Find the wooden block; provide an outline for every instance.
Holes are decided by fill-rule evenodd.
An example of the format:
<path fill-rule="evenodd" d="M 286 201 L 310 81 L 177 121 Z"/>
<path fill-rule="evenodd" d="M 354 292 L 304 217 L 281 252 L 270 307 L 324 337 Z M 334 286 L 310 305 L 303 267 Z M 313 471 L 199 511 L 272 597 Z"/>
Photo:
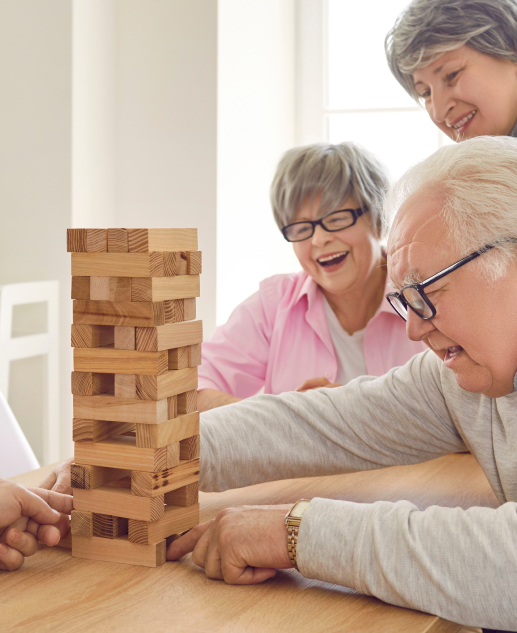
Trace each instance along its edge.
<path fill-rule="evenodd" d="M 171 419 L 164 423 L 155 425 L 139 424 L 136 425 L 136 446 L 144 448 L 158 448 L 166 446 L 172 443 L 177 442 L 194 435 L 199 434 L 199 412 L 195 412 L 190 414 Z"/>
<path fill-rule="evenodd" d="M 114 374 L 108 374 L 77 371 L 72 371 L 71 378 L 72 394 L 88 396 L 103 394 L 114 394 Z"/>
<path fill-rule="evenodd" d="M 169 370 L 174 370 L 183 369 L 189 367 L 189 347 L 179 347 L 181 348 L 172 349 L 168 351 L 168 366 Z"/>
<path fill-rule="evenodd" d="M 200 457 L 200 435 L 196 435 L 185 439 L 180 442 L 180 454 L 179 458 L 182 460 L 192 460 Z"/>
<path fill-rule="evenodd" d="M 189 358 L 188 362 L 190 367 L 199 366 L 202 362 L 202 351 L 201 344 L 195 344 L 197 345 L 192 345 L 188 347 L 189 353 Z"/>
<path fill-rule="evenodd" d="M 161 252 L 137 253 L 90 253 L 75 252 L 71 254 L 72 268 L 72 276 L 132 277 L 161 277 L 165 276 L 169 261 L 170 256 Z"/>
<path fill-rule="evenodd" d="M 133 253 L 139 252 L 143 253 L 153 251 L 170 251 L 168 252 L 180 251 L 197 250 L 197 229 L 128 229 L 128 235 L 129 251 Z"/>
<path fill-rule="evenodd" d="M 114 395 L 120 398 L 137 399 L 136 386 L 136 376 L 131 374 L 127 375 L 123 374 L 115 374 L 115 390 Z"/>
<path fill-rule="evenodd" d="M 136 438 L 128 436 L 119 436 L 98 442 L 75 442 L 74 458 L 75 462 L 98 466 L 111 467 L 139 471 L 156 472 L 167 469 L 167 448 L 165 447 L 155 449 L 151 448 L 141 448 L 136 446 Z M 125 516 L 115 512 L 119 516 Z"/>
<path fill-rule="evenodd" d="M 128 253 L 128 237 L 127 230 L 122 228 L 118 229 L 108 229 L 108 252 L 115 252 Z"/>
<path fill-rule="evenodd" d="M 73 396 L 73 407 L 74 417 L 83 419 L 102 420 L 117 422 L 130 422 L 142 424 L 159 424 L 168 420 L 168 412 L 167 399 L 159 400 L 137 400 L 111 396 L 101 395 L 97 396 Z"/>
<path fill-rule="evenodd" d="M 181 462 L 178 466 L 158 472 L 138 472 L 134 470 L 131 476 L 131 491 L 133 495 L 152 498 L 157 497 L 162 498 L 164 493 L 195 482 L 199 480 L 199 459 L 195 459 L 190 461 Z"/>
<path fill-rule="evenodd" d="M 70 525 L 70 530 L 72 535 L 89 537 L 93 536 L 93 513 L 86 511 L 72 510 Z"/>
<path fill-rule="evenodd" d="M 73 489 L 73 505 L 75 509 L 103 514 L 112 514 L 120 517 L 145 521 L 154 521 L 164 516 L 164 504 L 163 495 L 149 496 L 139 496 L 132 494 L 131 490 L 123 488 L 113 488 L 109 486 L 104 486 L 91 490 Z"/>
<path fill-rule="evenodd" d="M 187 259 L 187 271 L 189 275 L 200 275 L 202 271 L 202 255 L 201 251 L 189 251 L 186 253 Z"/>
<path fill-rule="evenodd" d="M 80 325 L 72 324 L 71 337 L 71 341 L 72 347 L 83 348 L 95 348 L 113 345 L 114 341 L 114 326 L 92 325 Z"/>
<path fill-rule="evenodd" d="M 168 300 L 163 302 L 164 306 L 165 319 L 165 323 L 174 323 L 179 322 L 184 320 L 184 311 L 183 306 L 184 300 L 178 300 Z"/>
<path fill-rule="evenodd" d="M 114 348 L 120 350 L 136 350 L 136 328 L 134 327 L 115 326 Z"/>
<path fill-rule="evenodd" d="M 86 252 L 87 246 L 86 229 L 67 229 L 67 252 Z"/>
<path fill-rule="evenodd" d="M 135 424 L 133 423 L 92 420 L 88 420 L 73 418 L 73 438 L 74 442 L 86 441 L 97 442 L 135 430 Z"/>
<path fill-rule="evenodd" d="M 109 277 L 90 277 L 90 300 L 104 300 L 109 301 L 110 299 L 109 293 L 110 279 Z"/>
<path fill-rule="evenodd" d="M 161 301 L 190 298 L 194 298 L 200 296 L 200 281 L 199 276 L 193 275 L 183 275 L 179 276 L 145 277 L 141 276 L 132 278 L 131 283 L 131 293 L 132 301 L 142 302 Z"/>
<path fill-rule="evenodd" d="M 180 442 L 176 442 L 171 444 L 167 445 L 166 449 L 167 451 L 167 469 L 169 469 L 179 465 L 180 463 Z"/>
<path fill-rule="evenodd" d="M 199 504 L 185 507 L 166 506 L 164 516 L 159 520 L 149 523 L 133 520 L 129 521 L 129 540 L 134 543 L 149 544 L 159 542 L 171 535 L 181 532 L 199 524 Z"/>
<path fill-rule="evenodd" d="M 86 250 L 89 253 L 107 252 L 108 248 L 107 239 L 107 229 L 86 229 L 87 239 L 87 246 Z"/>
<path fill-rule="evenodd" d="M 184 320 L 187 321 L 196 320 L 196 298 L 185 298 L 183 304 L 184 302 Z"/>
<path fill-rule="evenodd" d="M 191 506 L 199 502 L 199 482 L 196 482 L 168 492 L 164 496 L 164 498 L 166 505 L 180 506 L 185 507 Z"/>
<path fill-rule="evenodd" d="M 114 539 L 122 536 L 128 534 L 128 519 L 123 517 L 119 517 L 105 514 L 93 513 L 93 522 L 92 520 L 93 528 L 93 533 L 91 536 L 110 539 Z"/>
<path fill-rule="evenodd" d="M 158 376 L 141 375 L 137 375 L 136 384 L 136 388 L 137 398 L 144 400 L 161 400 L 189 390 L 196 389 L 198 384 L 197 367 L 178 370 L 172 370 Z"/>
<path fill-rule="evenodd" d="M 100 301 L 86 301 L 74 300 L 73 305 L 74 324 L 151 327 L 165 324 L 165 308 L 163 302 L 122 302 Z"/>
<path fill-rule="evenodd" d="M 59 543 L 55 546 L 53 547 L 58 547 L 66 549 L 71 549 L 72 545 L 72 535 L 70 531 L 66 536 L 60 539 Z"/>
<path fill-rule="evenodd" d="M 168 324 L 157 327 L 137 327 L 136 332 L 136 346 L 137 350 L 146 351 L 162 351 L 201 343 L 203 338 L 202 321 L 199 320 L 195 321 L 186 321 L 179 323 Z"/>
<path fill-rule="evenodd" d="M 168 353 L 164 351 L 158 352 L 135 351 L 104 348 L 75 348 L 74 353 L 74 370 L 77 371 L 98 373 L 154 375 L 168 374 Z"/>
<path fill-rule="evenodd" d="M 71 291 L 71 298 L 81 300 L 90 300 L 90 276 L 72 276 Z"/>
<path fill-rule="evenodd" d="M 183 415 L 191 413 L 197 411 L 197 391 L 198 390 L 194 389 L 177 395 L 177 407 L 178 415 Z"/>
<path fill-rule="evenodd" d="M 131 302 L 131 278 L 125 277 L 109 277 L 109 300 L 116 302 Z"/>
<path fill-rule="evenodd" d="M 167 398 L 168 408 L 168 420 L 171 420 L 177 417 L 177 396 L 170 396 Z"/>
<path fill-rule="evenodd" d="M 72 488 L 87 489 L 87 490 L 97 488 L 131 475 L 129 470 L 105 467 L 99 467 L 75 463 L 71 465 L 71 482 Z"/>
<path fill-rule="evenodd" d="M 165 563 L 166 557 L 166 542 L 165 540 L 149 545 L 140 544 L 131 542 L 125 537 L 118 538 L 113 540 L 95 537 L 74 536 L 72 540 L 72 556 L 85 559 L 129 564 L 150 567 L 157 567 Z"/>

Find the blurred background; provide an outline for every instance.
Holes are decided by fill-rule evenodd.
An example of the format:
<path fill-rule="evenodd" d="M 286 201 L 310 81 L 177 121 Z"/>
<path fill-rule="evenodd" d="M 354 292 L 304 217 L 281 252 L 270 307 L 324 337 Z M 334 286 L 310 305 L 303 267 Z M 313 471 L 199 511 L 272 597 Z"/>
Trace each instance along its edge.
<path fill-rule="evenodd" d="M 0 386 L 41 464 L 72 455 L 70 255 L 66 252 L 66 227 L 198 227 L 203 260 L 202 288 L 197 310 L 207 339 L 237 304 L 256 290 L 261 278 L 299 269 L 290 246 L 283 240 L 273 220 L 267 193 L 280 154 L 292 146 L 319 141 L 356 140 L 380 156 L 395 179 L 412 163 L 424 157 L 448 141 L 391 76 L 384 59 L 383 39 L 406 2 L 395 0 L 170 0 L 0 0 L 0 284 L 54 280 L 59 281 L 59 309 L 50 314 L 39 297 L 14 309 L 12 323 L 4 324 L 4 338 L 0 337 L 0 356 L 6 357 L 7 339 L 56 331 L 50 345 L 55 359 L 49 364 L 44 353 L 8 361 L 9 381 Z"/>

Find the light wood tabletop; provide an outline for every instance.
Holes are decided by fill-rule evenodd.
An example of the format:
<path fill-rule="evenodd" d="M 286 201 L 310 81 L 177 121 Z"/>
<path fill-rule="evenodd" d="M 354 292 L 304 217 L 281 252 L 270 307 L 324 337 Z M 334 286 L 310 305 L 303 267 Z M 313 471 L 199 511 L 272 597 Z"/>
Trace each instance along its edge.
<path fill-rule="evenodd" d="M 27 559 L 23 567 L 15 572 L 0 572 L 0 631 L 71 633 L 77 631 L 144 632 L 247 633 L 281 632 L 416 633 L 455 633 L 460 627 L 435 616 L 392 606 L 342 587 L 304 578 L 294 570 L 278 572 L 276 577 L 261 585 L 247 586 L 229 586 L 220 581 L 209 580 L 187 555 L 181 562 L 169 562 L 157 569 L 71 558 L 69 549 L 42 547 L 38 553 Z M 245 504 L 279 504 L 319 496 L 363 502 L 408 499 L 422 509 L 431 505 L 468 507 L 474 505 L 497 507 L 498 503 L 480 467 L 470 454 L 457 454 L 417 465 L 336 476 L 274 482 L 221 493 L 200 494 L 201 520 L 207 520 L 226 507 Z M 46 468 L 13 478 L 24 485 L 35 485 L 45 476 Z"/>

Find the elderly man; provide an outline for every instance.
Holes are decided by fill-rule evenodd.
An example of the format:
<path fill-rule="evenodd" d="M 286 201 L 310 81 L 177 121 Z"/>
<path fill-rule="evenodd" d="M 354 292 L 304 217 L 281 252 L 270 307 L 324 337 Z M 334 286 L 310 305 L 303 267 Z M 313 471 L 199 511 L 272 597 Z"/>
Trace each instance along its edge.
<path fill-rule="evenodd" d="M 388 244 L 388 268 L 395 291 L 388 300 L 406 322 L 408 338 L 423 341 L 431 348 L 380 378 L 360 377 L 342 388 L 257 397 L 203 415 L 202 490 L 215 491 L 277 479 L 331 474 L 421 462 L 453 452 L 470 450 L 479 462 L 501 504 L 498 510 L 476 507 L 467 510 L 433 507 L 421 512 L 410 502 L 362 504 L 318 498 L 295 506 L 285 525 L 287 506 L 253 507 L 223 511 L 214 521 L 200 526 L 169 546 L 168 557 L 175 560 L 192 549 L 194 562 L 204 567 L 207 575 L 234 583 L 259 583 L 295 563 L 303 575 L 347 586 L 398 605 L 433 613 L 461 624 L 517 631 L 517 394 L 514 383 L 517 370 L 517 140 L 508 138 L 481 137 L 453 146 L 447 146 L 409 171 L 396 185 L 387 203 L 397 213 Z"/>

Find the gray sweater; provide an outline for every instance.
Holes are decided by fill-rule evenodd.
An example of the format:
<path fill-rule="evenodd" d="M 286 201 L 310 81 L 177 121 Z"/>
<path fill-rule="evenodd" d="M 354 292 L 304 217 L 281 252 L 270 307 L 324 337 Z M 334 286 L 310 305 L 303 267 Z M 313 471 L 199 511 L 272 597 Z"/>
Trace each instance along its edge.
<path fill-rule="evenodd" d="M 202 414 L 201 490 L 217 491 L 280 479 L 334 474 L 421 462 L 454 452 L 469 450 L 480 464 L 502 506 L 496 509 L 476 507 L 468 509 L 432 507 L 422 512 L 408 501 L 364 504 L 318 498 L 312 500 L 303 517 L 298 540 L 298 564 L 304 576 L 344 585 L 394 604 L 436 614 L 459 624 L 517 631 L 517 411 L 517 392 L 495 400 L 460 389 L 453 374 L 432 351 L 424 352 L 380 378 L 360 377 L 341 388 L 316 390 L 303 394 L 292 392 L 277 396 L 259 396 Z"/>

